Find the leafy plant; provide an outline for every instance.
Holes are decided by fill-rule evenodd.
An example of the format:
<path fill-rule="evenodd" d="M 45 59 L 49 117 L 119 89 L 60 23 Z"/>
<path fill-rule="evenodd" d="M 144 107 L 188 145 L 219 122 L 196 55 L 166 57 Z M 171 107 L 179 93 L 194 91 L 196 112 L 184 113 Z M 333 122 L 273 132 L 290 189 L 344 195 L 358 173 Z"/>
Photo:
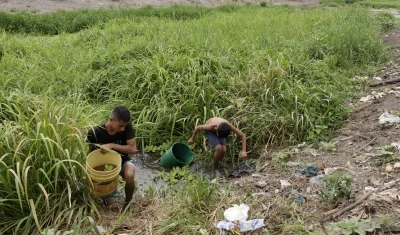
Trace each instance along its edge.
<path fill-rule="evenodd" d="M 158 173 L 159 174 L 155 177 L 158 178 L 160 178 L 166 182 L 167 182 L 170 184 L 176 184 L 178 181 L 183 180 L 190 182 L 194 179 L 194 178 L 187 166 L 183 167 L 176 167 L 172 168 L 172 170 L 168 172 L 163 171 Z"/>
<path fill-rule="evenodd" d="M 382 227 L 377 223 L 376 222 L 369 219 L 361 219 L 357 217 L 352 217 L 348 219 L 347 219 L 334 223 L 330 226 L 332 234 L 339 235 L 366 235 L 368 231 L 369 232 L 373 232 L 376 229 Z"/>
<path fill-rule="evenodd" d="M 275 162 L 279 164 L 277 165 L 284 166 L 289 159 L 293 156 L 294 152 L 294 150 L 288 150 L 286 151 L 280 151 L 273 154 L 272 159 Z"/>
<path fill-rule="evenodd" d="M 334 142 L 322 142 L 324 141 L 320 142 L 320 148 L 324 150 L 331 151 L 335 151 L 336 143 Z"/>
<path fill-rule="evenodd" d="M 388 145 L 386 146 L 381 147 L 377 150 L 376 154 L 379 158 L 377 159 L 376 164 L 379 166 L 398 160 L 398 158 L 395 154 L 396 150 L 397 151 L 395 147 L 390 145 Z"/>
<path fill-rule="evenodd" d="M 335 203 L 338 199 L 343 199 L 341 198 L 347 199 L 351 198 L 353 193 L 351 188 L 352 180 L 351 176 L 347 174 L 342 172 L 338 172 L 331 175 L 325 175 L 322 179 L 324 183 L 319 193 L 319 195 L 323 201 L 329 204 L 331 204 Z"/>

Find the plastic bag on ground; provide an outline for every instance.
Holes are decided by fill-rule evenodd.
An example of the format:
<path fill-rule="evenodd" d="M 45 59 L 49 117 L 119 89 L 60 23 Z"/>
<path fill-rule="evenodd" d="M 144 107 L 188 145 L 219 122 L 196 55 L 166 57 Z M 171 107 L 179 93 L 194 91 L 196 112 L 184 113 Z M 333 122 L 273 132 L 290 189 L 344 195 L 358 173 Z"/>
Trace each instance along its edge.
<path fill-rule="evenodd" d="M 262 227 L 265 226 L 264 223 L 264 219 L 252 219 L 254 220 L 244 221 L 240 221 L 239 225 L 240 227 L 240 231 L 243 232 L 251 231 Z"/>
<path fill-rule="evenodd" d="M 296 173 L 301 174 L 308 177 L 316 176 L 318 172 L 318 170 L 316 164 L 312 163 L 314 164 L 308 164 L 305 169 L 300 169 L 296 170 Z"/>
<path fill-rule="evenodd" d="M 228 230 L 232 231 L 235 230 L 237 231 L 238 230 L 241 232 L 245 232 L 252 231 L 254 230 L 265 226 L 264 221 L 264 219 L 252 219 L 254 220 L 244 221 L 240 221 L 239 224 L 228 221 L 222 220 L 224 221 L 219 221 L 219 222 L 216 227 L 220 229 Z"/>
<path fill-rule="evenodd" d="M 390 114 L 386 112 L 384 112 L 384 113 L 380 115 L 379 119 L 379 123 L 381 124 L 390 123 L 400 123 L 400 117 L 399 117 L 395 115 Z"/>
<path fill-rule="evenodd" d="M 236 205 L 225 210 L 224 215 L 225 219 L 228 221 L 243 221 L 247 219 L 248 215 L 249 207 L 245 204 L 241 204 L 240 206 Z"/>

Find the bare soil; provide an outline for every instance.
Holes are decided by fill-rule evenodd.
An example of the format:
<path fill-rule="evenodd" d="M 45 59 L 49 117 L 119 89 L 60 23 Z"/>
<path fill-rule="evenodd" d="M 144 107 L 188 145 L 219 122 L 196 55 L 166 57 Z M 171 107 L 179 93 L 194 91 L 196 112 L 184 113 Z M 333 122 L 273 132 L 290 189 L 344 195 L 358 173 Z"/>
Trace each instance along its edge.
<path fill-rule="evenodd" d="M 207 6 L 209 7 L 218 6 L 229 4 L 238 4 L 240 5 L 248 3 L 253 4 L 260 4 L 261 2 L 265 2 L 269 5 L 282 5 L 284 4 L 297 6 L 306 5 L 312 5 L 319 4 L 319 0 L 0 0 L 0 9 L 4 11 L 26 11 L 38 13 L 60 10 L 88 9 L 105 8 L 132 7 L 140 7 L 148 5 L 160 7 L 175 5 Z"/>

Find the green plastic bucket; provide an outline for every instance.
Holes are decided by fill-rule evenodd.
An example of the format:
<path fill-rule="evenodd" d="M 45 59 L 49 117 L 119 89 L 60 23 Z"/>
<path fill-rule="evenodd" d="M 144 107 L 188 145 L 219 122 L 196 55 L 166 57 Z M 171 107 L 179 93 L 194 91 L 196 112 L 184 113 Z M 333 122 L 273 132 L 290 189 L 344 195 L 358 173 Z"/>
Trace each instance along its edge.
<path fill-rule="evenodd" d="M 180 166 L 189 165 L 193 160 L 193 154 L 189 147 L 186 144 L 182 143 L 174 143 L 171 148 L 166 151 L 163 155 L 160 160 L 160 164 L 163 166 L 167 166 L 171 167 L 176 166 Z"/>

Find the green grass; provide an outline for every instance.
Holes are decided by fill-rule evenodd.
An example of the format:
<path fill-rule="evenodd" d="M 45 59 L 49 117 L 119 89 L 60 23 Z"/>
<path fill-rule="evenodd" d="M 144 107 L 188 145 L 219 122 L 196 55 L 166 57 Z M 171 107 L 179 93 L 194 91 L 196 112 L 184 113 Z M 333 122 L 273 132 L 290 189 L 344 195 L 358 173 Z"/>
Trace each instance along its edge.
<path fill-rule="evenodd" d="M 79 100 L 72 98 L 65 100 L 51 100 L 46 96 L 29 95 L 18 92 L 12 92 L 7 95 L 0 95 L 0 117 L 2 121 L 0 125 L 0 182 L 1 186 L 0 195 L 0 233 L 30 234 L 34 231 L 39 232 L 49 226 L 56 229 L 71 225 L 81 216 L 85 216 L 89 213 L 84 207 L 94 203 L 89 194 L 84 180 L 86 176 L 84 169 L 86 147 L 84 143 L 82 124 L 90 116 L 84 116 L 82 111 L 89 108 Z"/>
<path fill-rule="evenodd" d="M 247 7 L 232 13 L 217 12 L 194 20 L 184 21 L 146 17 L 135 20 L 118 19 L 72 35 L 64 34 L 55 37 L 3 34 L 1 40 L 3 47 L 2 72 L 2 84 L 5 89 L 17 89 L 38 94 L 46 94 L 51 97 L 78 93 L 95 105 L 108 103 L 102 106 L 109 109 L 116 103 L 125 103 L 130 106 L 142 139 L 148 144 L 159 144 L 175 136 L 185 139 L 195 125 L 214 115 L 227 117 L 248 135 L 250 146 L 260 143 L 278 143 L 301 140 L 326 128 L 337 128 L 346 115 L 346 110 L 343 105 L 349 83 L 341 71 L 359 69 L 380 64 L 386 58 L 384 48 L 377 33 L 379 26 L 364 10 L 346 9 L 335 11 L 308 9 L 303 10 L 291 8 L 263 8 Z M 104 113 L 97 121 L 103 120 L 108 114 Z"/>
<path fill-rule="evenodd" d="M 365 6 L 376 8 L 391 8 L 400 9 L 400 2 L 395 0 L 362 0 L 364 1 L 360 1 L 359 4 Z"/>
<path fill-rule="evenodd" d="M 320 0 L 321 4 L 331 6 L 335 6 L 347 4 L 354 4 L 368 7 L 377 8 L 389 8 L 400 9 L 400 2 L 396 0 Z"/>
<path fill-rule="evenodd" d="M 346 117 L 348 110 L 344 103 L 351 95 L 351 76 L 375 68 L 387 59 L 387 53 L 379 35 L 383 31 L 382 20 L 372 16 L 368 10 L 348 7 L 335 10 L 303 8 L 229 7 L 215 9 L 179 7 L 160 9 L 148 8 L 137 10 L 137 15 L 119 17 L 124 11 L 81 11 L 76 22 L 83 25 L 68 32 L 66 21 L 58 22 L 56 17 L 78 17 L 76 12 L 65 12 L 37 15 L 22 14 L 6 15 L 2 18 L 26 22 L 18 29 L 5 29 L 0 36 L 0 115 L 1 119 L 0 130 L 0 233 L 28 234 L 47 229 L 63 230 L 73 227 L 82 232 L 92 225 L 86 218 L 96 215 L 96 207 L 86 188 L 84 168 L 87 147 L 84 140 L 88 127 L 105 120 L 116 104 L 129 105 L 137 129 L 139 146 L 159 146 L 163 143 L 187 139 L 196 125 L 215 115 L 225 117 L 247 134 L 249 151 L 265 144 L 276 145 L 327 137 Z M 208 209 L 196 201 L 195 208 L 187 207 L 185 213 L 207 218 Z M 192 191 L 211 200 L 215 199 L 203 181 L 199 179 L 200 191 Z M 199 221 L 188 220 L 189 228 L 199 228 Z M 235 152 L 239 141 L 232 137 L 234 145 L 230 145 L 230 152 Z M 185 191 L 182 197 L 195 198 L 191 191 Z M 186 232 L 180 229 L 171 225 L 171 231 Z M 97 13 L 99 18 L 83 23 Z M 46 22 L 46 26 L 34 26 L 38 22 Z M 171 217 L 182 219 L 177 212 Z"/>
<path fill-rule="evenodd" d="M 28 33 L 40 35 L 54 35 L 62 33 L 74 33 L 89 28 L 94 25 L 101 24 L 117 18 L 123 19 L 138 20 L 148 17 L 155 17 L 161 19 L 188 20 L 195 19 L 214 12 L 230 12 L 238 10 L 239 6 L 224 6 L 213 9 L 204 7 L 179 7 L 157 8 L 149 6 L 138 8 L 101 9 L 97 10 L 86 10 L 60 11 L 43 14 L 32 14 L 28 12 L 18 12 L 11 14 L 0 10 L 0 28 L 8 32 L 21 33 Z"/>

